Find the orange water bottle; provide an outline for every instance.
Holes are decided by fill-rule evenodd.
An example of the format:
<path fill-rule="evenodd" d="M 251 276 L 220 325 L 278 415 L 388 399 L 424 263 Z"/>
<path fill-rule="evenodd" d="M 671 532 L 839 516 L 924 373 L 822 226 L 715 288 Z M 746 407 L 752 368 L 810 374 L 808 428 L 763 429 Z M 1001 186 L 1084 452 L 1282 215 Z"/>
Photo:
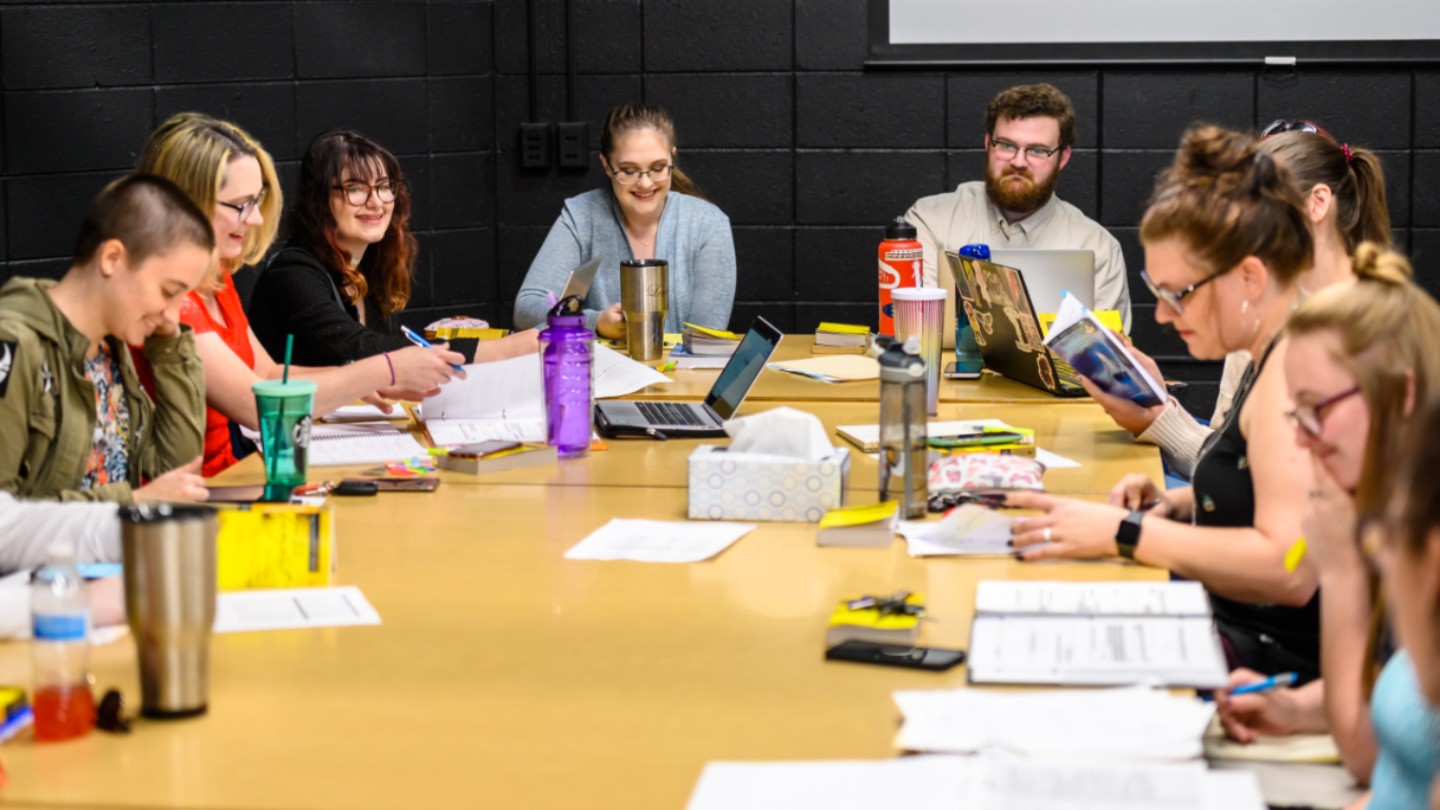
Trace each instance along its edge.
<path fill-rule="evenodd" d="M 922 244 L 916 239 L 917 232 L 915 227 L 902 217 L 898 217 L 886 227 L 885 239 L 879 244 L 878 252 L 879 308 L 880 313 L 878 334 L 894 336 L 892 291 L 898 288 L 923 286 Z"/>

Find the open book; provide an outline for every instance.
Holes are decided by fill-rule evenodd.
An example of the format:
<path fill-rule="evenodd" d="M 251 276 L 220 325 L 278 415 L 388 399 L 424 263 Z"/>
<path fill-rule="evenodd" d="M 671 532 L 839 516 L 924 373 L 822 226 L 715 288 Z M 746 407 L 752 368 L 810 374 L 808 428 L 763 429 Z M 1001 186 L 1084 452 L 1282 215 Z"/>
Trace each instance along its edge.
<path fill-rule="evenodd" d="M 1130 399 L 1143 407 L 1153 407 L 1167 402 L 1168 396 L 1163 386 L 1138 363 L 1125 344 L 1073 295 L 1066 293 L 1049 332 L 1043 342 L 1073 368 L 1076 373 L 1082 375 L 1109 394 Z"/>
<path fill-rule="evenodd" d="M 1226 684 L 1227 671 L 1203 586 L 1193 582 L 1045 582 L 989 581 L 978 584 L 967 671 L 972 683 L 1095 685 L 1141 684 L 1217 688 Z"/>

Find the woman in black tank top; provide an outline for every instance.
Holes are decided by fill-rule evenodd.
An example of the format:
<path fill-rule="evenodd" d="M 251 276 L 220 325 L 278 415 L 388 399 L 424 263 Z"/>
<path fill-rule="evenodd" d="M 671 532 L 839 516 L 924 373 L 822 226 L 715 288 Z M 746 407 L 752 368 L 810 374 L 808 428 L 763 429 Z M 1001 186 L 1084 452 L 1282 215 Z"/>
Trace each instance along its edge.
<path fill-rule="evenodd" d="M 1113 491 L 1108 505 L 1032 494 L 1012 497 L 1011 504 L 1042 510 L 1046 514 L 1016 522 L 1014 542 L 1023 560 L 1057 557 L 1092 558 L 1121 554 L 1206 585 L 1232 662 L 1268 673 L 1294 671 L 1307 680 L 1318 675 L 1317 579 L 1310 565 L 1302 561 L 1293 573 L 1285 568 L 1285 554 L 1301 533 L 1311 475 L 1309 455 L 1297 447 L 1284 415 L 1291 409 L 1284 380 L 1282 329 L 1299 296 L 1298 277 L 1312 266 L 1314 251 L 1305 204 L 1284 169 L 1249 136 L 1215 127 L 1199 127 L 1187 132 L 1173 163 L 1160 180 L 1140 228 L 1147 261 L 1142 277 L 1157 298 L 1156 321 L 1174 326 L 1195 358 L 1215 360 L 1242 348 L 1256 358 L 1225 421 L 1213 435 L 1196 467 L 1194 487 L 1164 492 L 1144 477 L 1129 476 Z"/>

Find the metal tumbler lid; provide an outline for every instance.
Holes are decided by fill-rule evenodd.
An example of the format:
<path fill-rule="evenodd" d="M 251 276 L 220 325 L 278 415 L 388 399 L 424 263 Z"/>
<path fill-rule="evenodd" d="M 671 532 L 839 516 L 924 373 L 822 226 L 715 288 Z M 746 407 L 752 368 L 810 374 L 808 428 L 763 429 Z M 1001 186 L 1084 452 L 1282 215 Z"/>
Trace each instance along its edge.
<path fill-rule="evenodd" d="M 657 258 L 651 258 L 649 259 L 636 259 L 622 260 L 620 263 L 622 267 L 639 267 L 668 266 L 668 260 Z"/>
<path fill-rule="evenodd" d="M 143 524 L 173 521 L 201 520 L 214 516 L 216 510 L 211 507 L 192 504 L 162 503 L 147 503 L 120 507 L 119 514 L 122 523 Z"/>

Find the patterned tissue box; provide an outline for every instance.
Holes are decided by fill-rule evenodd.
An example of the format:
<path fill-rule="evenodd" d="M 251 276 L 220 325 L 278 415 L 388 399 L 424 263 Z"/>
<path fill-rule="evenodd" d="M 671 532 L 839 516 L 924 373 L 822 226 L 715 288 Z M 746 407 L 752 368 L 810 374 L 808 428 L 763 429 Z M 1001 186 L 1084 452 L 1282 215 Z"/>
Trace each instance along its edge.
<path fill-rule="evenodd" d="M 837 447 L 829 457 L 814 461 L 751 453 L 730 453 L 723 447 L 702 444 L 690 456 L 688 462 L 688 513 L 690 519 L 818 522 L 827 511 L 843 505 L 850 464 L 849 448 Z"/>

